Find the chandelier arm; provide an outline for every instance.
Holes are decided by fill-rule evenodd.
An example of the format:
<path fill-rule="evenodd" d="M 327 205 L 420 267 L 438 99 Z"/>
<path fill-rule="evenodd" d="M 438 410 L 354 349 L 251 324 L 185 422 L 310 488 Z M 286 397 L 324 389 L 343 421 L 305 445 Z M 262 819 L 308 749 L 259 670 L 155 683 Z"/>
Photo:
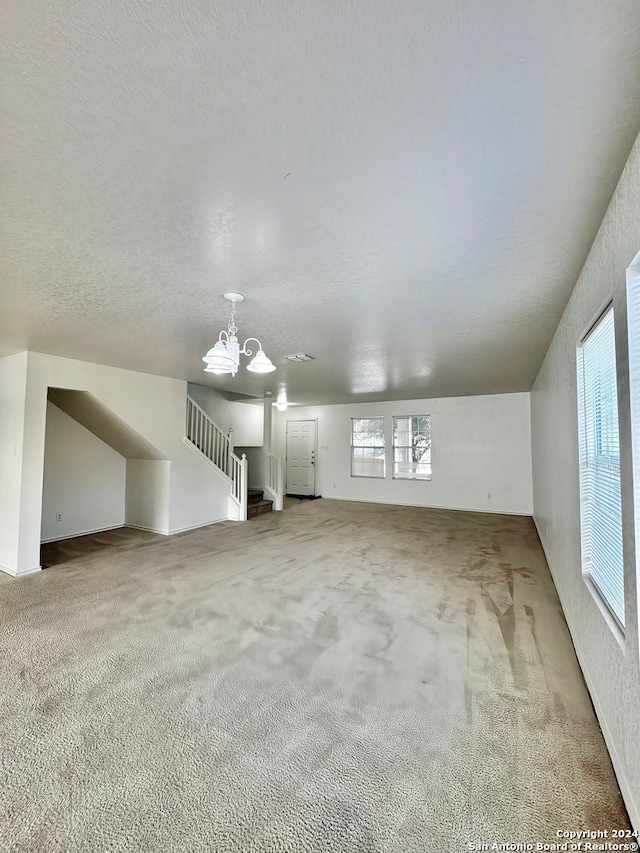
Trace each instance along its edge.
<path fill-rule="evenodd" d="M 246 339 L 240 352 L 240 353 L 250 357 L 253 354 L 252 351 L 247 349 L 247 344 L 251 341 L 255 341 L 258 345 L 258 349 L 262 351 L 262 347 L 260 341 L 255 338 L 251 337 Z"/>

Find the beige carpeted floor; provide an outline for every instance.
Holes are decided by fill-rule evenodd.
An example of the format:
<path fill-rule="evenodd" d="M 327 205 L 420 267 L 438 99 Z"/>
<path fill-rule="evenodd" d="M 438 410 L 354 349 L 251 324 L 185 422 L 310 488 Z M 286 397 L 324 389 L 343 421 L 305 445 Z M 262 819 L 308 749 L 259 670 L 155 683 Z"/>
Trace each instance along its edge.
<path fill-rule="evenodd" d="M 0 580 L 1 678 L 0 851 L 396 851 L 468 851 L 471 844 L 557 842 L 556 831 L 624 828 L 629 824 L 531 519 L 317 500 L 298 503 L 245 524 L 227 523 L 169 538 L 124 529 L 45 547 L 46 571 L 20 580 Z"/>

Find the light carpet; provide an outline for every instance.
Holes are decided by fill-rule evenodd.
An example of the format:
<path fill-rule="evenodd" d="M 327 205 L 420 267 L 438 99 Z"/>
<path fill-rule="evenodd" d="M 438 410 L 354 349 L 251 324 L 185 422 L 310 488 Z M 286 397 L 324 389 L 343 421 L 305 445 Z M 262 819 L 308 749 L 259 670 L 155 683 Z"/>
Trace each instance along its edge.
<path fill-rule="evenodd" d="M 468 851 L 471 844 L 559 842 L 555 832 L 626 828 L 628 820 L 532 521 L 528 518 L 326 501 L 303 502 L 244 524 L 225 523 L 168 538 L 126 529 L 68 541 L 44 548 L 45 571 L 21 580 L 0 580 L 1 680 L 0 849 L 4 851 L 377 851 Z"/>

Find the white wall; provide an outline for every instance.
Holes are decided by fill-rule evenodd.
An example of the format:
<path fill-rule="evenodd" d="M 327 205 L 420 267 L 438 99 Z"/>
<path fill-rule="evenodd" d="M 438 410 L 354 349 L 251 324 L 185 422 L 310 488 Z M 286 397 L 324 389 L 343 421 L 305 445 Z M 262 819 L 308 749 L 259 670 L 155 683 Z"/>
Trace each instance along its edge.
<path fill-rule="evenodd" d="M 277 416 L 277 450 L 286 458 L 286 422 L 313 418 L 318 420 L 316 482 L 316 494 L 332 498 L 508 513 L 532 514 L 529 393 L 292 408 Z M 391 443 L 392 415 L 431 415 L 433 475 L 431 481 L 413 481 L 393 480 L 391 476 Z M 387 475 L 385 480 L 350 477 L 350 441 L 351 417 L 385 416 L 387 439 Z"/>
<path fill-rule="evenodd" d="M 125 477 L 126 461 L 122 456 L 50 402 L 47 406 L 43 485 L 41 538 L 44 542 L 121 526 L 125 523 Z M 56 521 L 56 513 L 63 515 L 61 521 Z"/>
<path fill-rule="evenodd" d="M 640 249 L 640 141 L 637 141 L 532 390 L 532 425 L 534 517 L 581 664 L 632 820 L 640 830 L 640 664 L 638 644 L 638 592 L 635 548 L 625 288 L 625 271 Z M 616 638 L 594 596 L 581 577 L 581 564 L 576 369 L 576 344 L 603 307 L 612 299 L 615 314 L 622 483 L 623 539 L 625 560 L 626 634 L 623 645 Z"/>
<path fill-rule="evenodd" d="M 243 453 L 246 455 L 248 466 L 248 484 L 249 488 L 264 488 L 265 484 L 264 459 L 263 449 L 250 446 L 246 447 L 236 447 L 234 451 L 240 457 Z"/>
<path fill-rule="evenodd" d="M 263 407 L 261 399 L 256 403 L 246 403 L 228 400 L 224 395 L 210 387 L 189 383 L 188 388 L 188 393 L 219 427 L 226 432 L 231 427 L 233 447 L 263 446 Z"/>
<path fill-rule="evenodd" d="M 9 506 L 13 500 L 20 508 L 18 518 L 0 516 L 1 568 L 14 575 L 39 569 L 40 539 L 47 397 L 47 387 L 89 391 L 126 424 L 149 442 L 170 464 L 168 504 L 163 513 L 166 527 L 159 532 L 170 533 L 205 525 L 228 518 L 229 481 L 184 443 L 184 431 L 187 382 L 37 353 L 29 352 L 3 359 L 0 363 L 0 384 L 10 413 L 2 421 L 0 456 L 7 470 L 6 501 Z M 11 463 L 11 457 L 17 451 L 19 463 Z"/>
<path fill-rule="evenodd" d="M 171 462 L 161 460 L 152 460 L 126 459 L 126 482 L 125 513 L 126 525 L 162 533 L 169 529 L 170 486 Z"/>
<path fill-rule="evenodd" d="M 39 568 L 39 556 L 33 565 L 19 564 L 19 549 L 21 518 L 21 487 L 24 458 L 23 450 L 25 423 L 26 382 L 28 362 L 27 353 L 21 353 L 0 359 L 0 569 L 14 575 Z"/>

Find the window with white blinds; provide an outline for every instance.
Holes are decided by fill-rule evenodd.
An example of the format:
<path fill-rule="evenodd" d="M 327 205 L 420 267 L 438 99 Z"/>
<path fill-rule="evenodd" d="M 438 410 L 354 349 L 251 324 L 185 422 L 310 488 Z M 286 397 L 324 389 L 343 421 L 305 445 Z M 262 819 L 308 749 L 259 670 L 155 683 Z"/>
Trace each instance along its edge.
<path fill-rule="evenodd" d="M 581 523 L 583 573 L 588 576 L 620 626 L 624 628 L 624 600 L 620 465 L 615 346 L 613 308 L 608 308 L 579 345 L 577 350 Z"/>
<path fill-rule="evenodd" d="M 385 478 L 385 440 L 384 417 L 370 417 L 368 418 L 351 418 L 351 477 Z"/>
<path fill-rule="evenodd" d="M 637 585 L 640 585 L 640 262 L 640 252 L 627 271 L 627 317 L 630 395 L 633 483 L 635 502 L 635 549 Z"/>

